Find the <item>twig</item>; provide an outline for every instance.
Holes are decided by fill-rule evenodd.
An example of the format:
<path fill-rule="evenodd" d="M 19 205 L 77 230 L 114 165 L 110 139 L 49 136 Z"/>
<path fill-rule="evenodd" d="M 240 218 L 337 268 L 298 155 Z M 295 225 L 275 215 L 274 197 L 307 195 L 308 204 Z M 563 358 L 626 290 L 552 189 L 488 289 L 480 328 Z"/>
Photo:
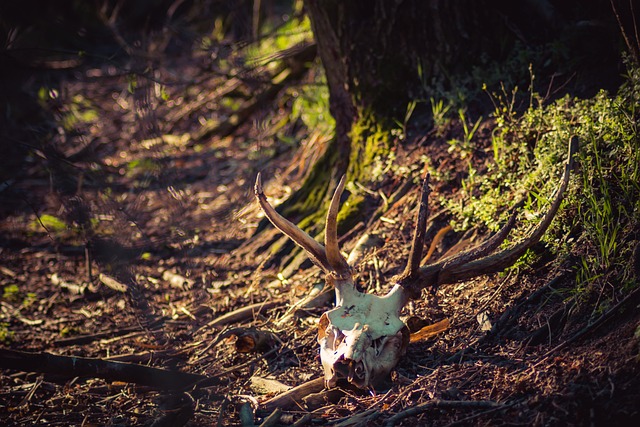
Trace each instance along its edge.
<path fill-rule="evenodd" d="M 28 392 L 24 399 L 20 403 L 19 407 L 25 406 L 26 407 L 38 388 L 40 387 L 43 382 L 43 376 L 39 376 L 36 380 L 31 388 Z"/>
<path fill-rule="evenodd" d="M 225 314 L 209 322 L 205 327 L 213 328 L 249 319 L 252 319 L 263 310 L 268 310 L 279 305 L 281 303 L 270 301 L 272 302 L 262 302 L 249 305 Z"/>
<path fill-rule="evenodd" d="M 128 287 L 127 285 L 119 281 L 114 278 L 104 274 L 100 273 L 98 277 L 101 283 L 102 283 L 111 289 L 123 293 L 127 291 Z"/>
<path fill-rule="evenodd" d="M 437 408 L 444 409 L 496 409 L 508 407 L 507 405 L 492 401 L 452 401 L 435 399 L 417 405 L 400 412 L 389 418 L 385 423 L 385 427 L 392 427 L 397 423 L 403 419 L 423 413 L 431 409 Z"/>
<path fill-rule="evenodd" d="M 303 397 L 313 393 L 316 393 L 324 389 L 324 378 L 318 378 L 302 384 L 268 400 L 261 405 L 261 409 L 268 412 L 278 408 L 284 409 L 297 404 L 297 403 L 302 401 Z"/>
<path fill-rule="evenodd" d="M 291 427 L 300 427 L 306 424 L 313 419 L 314 415 L 312 412 L 306 414 L 292 424 Z"/>
<path fill-rule="evenodd" d="M 275 425 L 279 422 L 282 411 L 282 409 L 280 408 L 276 408 L 269 416 L 265 418 L 263 422 L 260 425 L 260 427 L 270 427 Z"/>

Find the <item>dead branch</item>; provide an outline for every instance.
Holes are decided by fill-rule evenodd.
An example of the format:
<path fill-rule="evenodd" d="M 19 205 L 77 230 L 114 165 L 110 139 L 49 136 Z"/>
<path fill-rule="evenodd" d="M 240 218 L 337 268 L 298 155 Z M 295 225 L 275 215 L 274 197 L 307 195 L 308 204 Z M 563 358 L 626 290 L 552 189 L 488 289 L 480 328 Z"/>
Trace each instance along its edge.
<path fill-rule="evenodd" d="M 182 389 L 207 378 L 206 376 L 120 362 L 108 361 L 102 359 L 55 355 L 46 352 L 36 353 L 5 349 L 0 349 L 0 369 L 8 369 L 26 372 L 34 372 L 52 374 L 70 378 L 77 377 L 88 377 L 99 378 L 111 381 L 118 381 L 138 384 L 166 390 L 175 389 Z"/>
<path fill-rule="evenodd" d="M 316 378 L 316 379 L 309 381 L 291 389 L 288 391 L 272 398 L 261 404 L 261 408 L 260 409 L 266 412 L 270 412 L 278 408 L 284 409 L 301 403 L 305 396 L 322 391 L 324 388 L 324 378 Z"/>

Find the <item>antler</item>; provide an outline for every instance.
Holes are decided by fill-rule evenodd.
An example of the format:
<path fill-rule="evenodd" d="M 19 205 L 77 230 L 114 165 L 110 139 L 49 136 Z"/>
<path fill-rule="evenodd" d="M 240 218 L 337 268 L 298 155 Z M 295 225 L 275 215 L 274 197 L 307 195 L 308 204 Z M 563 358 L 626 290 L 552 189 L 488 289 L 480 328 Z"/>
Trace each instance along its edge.
<path fill-rule="evenodd" d="M 507 249 L 494 253 L 506 238 L 516 222 L 517 209 L 523 202 L 518 203 L 507 223 L 493 236 L 475 248 L 422 267 L 420 265 L 424 244 L 428 212 L 429 174 L 424 177 L 419 208 L 408 262 L 404 271 L 395 281 L 395 285 L 384 297 L 360 292 L 355 287 L 350 266 L 340 252 L 337 234 L 337 217 L 340 198 L 344 189 L 345 177 L 341 179 L 335 191 L 327 214 L 324 247 L 298 227 L 280 215 L 268 202 L 263 192 L 260 173 L 255 183 L 255 194 L 268 219 L 280 230 L 306 251 L 311 260 L 325 272 L 327 282 L 336 285 L 336 307 L 323 314 L 319 321 L 318 339 L 326 386 L 332 387 L 343 379 L 361 388 L 373 386 L 388 376 L 399 360 L 409 342 L 409 331 L 400 318 L 400 311 L 409 298 L 416 298 L 425 287 L 465 280 L 480 275 L 499 271 L 512 264 L 529 248 L 539 241 L 551 222 L 559 207 L 568 181 L 578 143 L 577 138 L 572 137 L 562 181 L 550 209 L 529 237 Z"/>
<path fill-rule="evenodd" d="M 527 238 L 502 251 L 496 253 L 492 252 L 502 244 L 515 224 L 518 208 L 522 206 L 523 200 L 517 203 L 508 221 L 495 235 L 476 247 L 420 268 L 418 272 L 412 274 L 413 280 L 406 277 L 406 273 L 400 278 L 400 284 L 411 297 L 417 297 L 422 289 L 432 286 L 463 281 L 480 275 L 489 274 L 500 271 L 511 265 L 529 249 L 539 241 L 546 231 L 558 209 L 569 181 L 570 172 L 573 167 L 574 156 L 578 149 L 578 138 L 574 136 L 570 139 L 569 149 L 562 179 L 554 200 L 549 209 L 539 224 Z M 426 209 L 426 203 L 421 203 L 421 211 Z M 424 241 L 417 243 L 420 247 L 424 246 Z M 423 187 L 423 199 L 425 191 Z M 419 213 L 418 217 L 424 214 Z"/>
<path fill-rule="evenodd" d="M 337 217 L 340 199 L 345 185 L 345 176 L 342 177 L 335 191 L 327 214 L 325 232 L 325 247 L 319 243 L 303 230 L 279 214 L 269 203 L 263 192 L 261 174 L 258 173 L 254 189 L 255 195 L 263 211 L 272 224 L 286 235 L 295 243 L 305 250 L 312 261 L 322 269 L 325 274 L 332 275 L 342 278 L 350 277 L 351 273 L 350 268 L 340 251 L 337 234 Z"/>

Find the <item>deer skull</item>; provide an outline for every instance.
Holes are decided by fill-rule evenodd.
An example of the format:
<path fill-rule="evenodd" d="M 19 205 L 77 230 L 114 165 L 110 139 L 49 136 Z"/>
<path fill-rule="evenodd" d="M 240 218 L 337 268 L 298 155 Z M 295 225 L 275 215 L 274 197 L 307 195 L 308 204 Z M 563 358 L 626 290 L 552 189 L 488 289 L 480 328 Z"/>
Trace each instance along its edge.
<path fill-rule="evenodd" d="M 337 299 L 335 308 L 323 314 L 319 322 L 318 339 L 320 346 L 320 354 L 325 374 L 325 382 L 328 387 L 335 387 L 339 378 L 345 378 L 351 383 L 361 388 L 376 384 L 387 377 L 404 353 L 409 339 L 408 329 L 399 317 L 400 303 L 397 298 L 401 296 L 398 287 L 395 292 L 383 297 L 358 292 L 352 284 L 345 293 L 345 287 Z"/>
<path fill-rule="evenodd" d="M 255 183 L 255 194 L 265 214 L 272 224 L 305 250 L 311 260 L 325 272 L 327 284 L 336 287 L 336 306 L 322 315 L 319 322 L 318 339 L 326 386 L 334 387 L 341 378 L 360 388 L 373 387 L 387 378 L 404 353 L 409 341 L 408 329 L 399 317 L 402 309 L 409 299 L 419 297 L 422 289 L 446 283 L 453 283 L 481 275 L 499 271 L 514 263 L 525 251 L 539 241 L 551 222 L 559 206 L 568 181 L 574 154 L 577 149 L 577 138 L 572 137 L 562 181 L 555 198 L 549 210 L 528 238 L 498 253 L 494 253 L 515 225 L 516 208 L 505 226 L 485 242 L 474 248 L 425 266 L 420 266 L 426 228 L 429 188 L 427 175 L 423 181 L 421 198 L 408 263 L 403 273 L 394 279 L 395 285 L 384 297 L 361 292 L 356 288 L 351 268 L 340 252 L 337 235 L 337 216 L 340 198 L 344 189 L 345 177 L 341 179 L 335 191 L 327 214 L 324 247 L 298 227 L 280 215 L 268 202 L 263 192 L 260 173 Z"/>

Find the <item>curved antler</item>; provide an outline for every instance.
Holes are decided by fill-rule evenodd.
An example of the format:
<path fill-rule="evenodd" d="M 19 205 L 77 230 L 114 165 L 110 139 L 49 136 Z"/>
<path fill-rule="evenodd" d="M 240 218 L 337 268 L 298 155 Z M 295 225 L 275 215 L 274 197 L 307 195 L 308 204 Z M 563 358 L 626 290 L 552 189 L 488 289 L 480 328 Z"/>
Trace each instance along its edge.
<path fill-rule="evenodd" d="M 430 193 L 429 182 L 431 176 L 427 173 L 423 179 L 419 209 L 416 219 L 416 223 L 414 229 L 414 233 L 408 261 L 404 271 L 399 279 L 400 283 L 415 279 L 418 273 L 423 252 L 426 229 L 426 224 L 428 216 L 428 198 Z"/>
<path fill-rule="evenodd" d="M 493 236 L 482 244 L 472 249 L 437 262 L 420 268 L 420 279 L 402 284 L 413 298 L 419 295 L 420 290 L 429 286 L 462 281 L 481 275 L 497 272 L 511 265 L 531 247 L 539 241 L 546 231 L 558 209 L 569 181 L 570 172 L 573 167 L 574 156 L 578 149 L 578 138 L 574 136 L 570 141 L 568 153 L 562 180 L 555 197 L 548 211 L 538 225 L 526 239 L 504 250 L 494 254 L 491 253 L 506 239 L 508 234 L 514 226 L 517 212 L 517 207 L 522 205 L 522 200 L 517 204 L 506 225 Z"/>
<path fill-rule="evenodd" d="M 325 230 L 325 248 L 327 260 L 329 264 L 338 277 L 350 276 L 350 268 L 346 260 L 341 254 L 338 242 L 337 231 L 337 218 L 341 196 L 344 189 L 346 176 L 343 174 L 333 195 L 327 214 Z"/>
<path fill-rule="evenodd" d="M 254 189 L 255 195 L 263 211 L 271 223 L 294 242 L 306 251 L 312 262 L 318 266 L 327 274 L 332 271 L 331 263 L 328 261 L 326 252 L 323 246 L 296 225 L 280 215 L 269 203 L 263 192 L 261 174 L 258 172 Z"/>

